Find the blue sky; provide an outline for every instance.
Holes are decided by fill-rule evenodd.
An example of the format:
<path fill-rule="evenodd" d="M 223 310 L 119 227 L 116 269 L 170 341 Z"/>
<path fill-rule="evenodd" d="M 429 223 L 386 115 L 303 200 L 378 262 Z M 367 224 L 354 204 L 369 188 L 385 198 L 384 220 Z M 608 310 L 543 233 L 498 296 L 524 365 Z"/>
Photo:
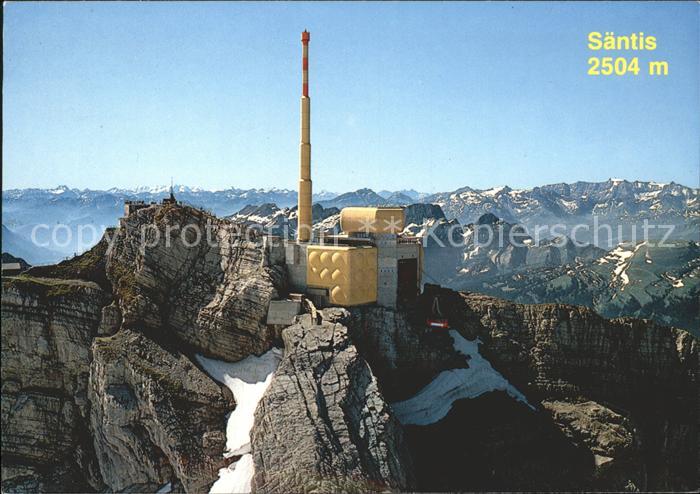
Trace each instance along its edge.
<path fill-rule="evenodd" d="M 315 190 L 344 191 L 366 186 L 377 190 L 411 188 L 434 193 L 467 185 L 481 189 L 504 184 L 520 187 L 581 180 L 600 181 L 610 177 L 677 182 L 697 187 L 700 162 L 700 9 L 697 3 L 385 3 L 8 3 L 4 4 L 3 189 L 65 185 L 83 188 L 131 187 L 175 182 L 204 188 L 297 187 L 298 169 L 301 30 L 310 30 L 310 89 L 312 104 L 312 170 Z M 587 57 L 591 55 L 586 42 L 589 31 L 640 32 L 657 37 L 658 49 L 633 53 L 643 64 L 652 59 L 669 61 L 669 76 L 588 77 Z"/>

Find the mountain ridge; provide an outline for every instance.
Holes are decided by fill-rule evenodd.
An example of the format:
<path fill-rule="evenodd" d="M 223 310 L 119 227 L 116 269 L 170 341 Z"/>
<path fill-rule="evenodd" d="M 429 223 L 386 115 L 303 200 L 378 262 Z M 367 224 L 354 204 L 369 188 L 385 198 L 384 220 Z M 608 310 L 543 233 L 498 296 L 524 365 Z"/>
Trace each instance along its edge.
<path fill-rule="evenodd" d="M 340 194 L 322 191 L 314 196 L 314 202 L 325 208 L 355 206 L 406 206 L 415 202 L 412 198 L 417 194 L 421 203 L 438 204 L 448 220 L 457 220 L 463 224 L 472 223 L 484 214 L 491 213 L 509 222 L 522 224 L 528 228 L 562 222 L 569 228 L 579 224 L 594 226 L 594 216 L 602 218 L 614 228 L 621 224 L 626 229 L 620 233 L 612 232 L 610 238 L 600 239 L 612 246 L 628 238 L 632 227 L 641 228 L 644 221 L 668 224 L 676 229 L 676 238 L 691 240 L 697 238 L 697 228 L 700 224 L 700 190 L 670 182 L 666 183 L 618 180 L 609 180 L 605 182 L 583 182 L 551 184 L 527 189 L 514 189 L 504 186 L 481 190 L 464 186 L 453 191 L 428 195 L 414 191 L 381 191 L 383 196 L 368 188 Z M 168 195 L 169 187 L 162 186 L 137 188 L 132 190 L 115 188 L 103 191 L 60 186 L 52 189 L 10 189 L 3 192 L 3 225 L 18 236 L 28 239 L 34 227 L 40 224 L 52 225 L 66 224 L 72 234 L 72 240 L 61 246 L 45 231 L 39 232 L 38 240 L 58 252 L 56 259 L 82 251 L 95 244 L 106 227 L 113 226 L 122 215 L 124 201 L 131 200 L 157 202 Z M 291 208 L 297 204 L 297 192 L 289 189 L 238 189 L 233 187 L 216 192 L 176 184 L 174 188 L 177 199 L 183 203 L 205 209 L 219 216 L 230 216 L 249 205 L 275 204 L 278 208 Z M 76 233 L 80 227 L 93 225 L 97 230 L 87 242 L 81 242 Z M 596 243 L 589 235 L 581 240 Z"/>
<path fill-rule="evenodd" d="M 368 189 L 385 198 L 392 194 L 399 193 L 411 197 L 414 201 L 442 194 L 453 193 L 464 190 L 471 190 L 477 192 L 485 192 L 503 188 L 513 191 L 530 191 L 537 188 L 548 187 L 611 183 L 618 185 L 624 183 L 637 183 L 661 186 L 678 186 L 691 189 L 694 187 L 674 181 L 664 182 L 652 180 L 631 180 L 619 178 L 610 178 L 603 181 L 590 181 L 580 180 L 573 182 L 557 182 L 541 185 L 535 185 L 528 187 L 519 187 L 515 188 L 507 184 L 498 185 L 487 188 L 477 188 L 464 185 L 456 189 L 433 192 L 419 191 L 415 189 L 400 189 L 394 190 L 384 189 L 376 190 L 368 186 L 361 187 L 355 190 Z M 111 187 L 107 189 L 86 187 L 72 187 L 64 184 L 60 184 L 54 187 L 15 187 L 2 189 L 3 194 L 18 191 L 52 191 L 57 194 L 62 191 L 85 192 L 107 192 L 136 194 L 143 193 L 168 193 L 171 186 L 162 184 L 148 185 L 143 185 L 132 187 Z M 213 193 L 232 191 L 287 192 L 296 192 L 296 190 L 284 187 L 256 187 L 244 188 L 232 186 L 223 188 L 209 188 L 179 184 L 173 184 L 174 192 L 190 192 Z M 339 196 L 343 192 L 331 191 L 324 189 L 313 194 Z"/>

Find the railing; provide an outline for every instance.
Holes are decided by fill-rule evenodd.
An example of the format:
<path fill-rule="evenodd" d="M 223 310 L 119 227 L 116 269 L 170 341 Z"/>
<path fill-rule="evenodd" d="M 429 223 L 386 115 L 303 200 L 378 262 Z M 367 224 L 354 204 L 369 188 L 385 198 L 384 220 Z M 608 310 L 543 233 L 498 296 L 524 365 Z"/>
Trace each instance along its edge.
<path fill-rule="evenodd" d="M 423 240 L 422 239 L 421 237 L 413 236 L 401 236 L 397 237 L 397 243 L 400 244 L 406 244 L 419 243 Z"/>

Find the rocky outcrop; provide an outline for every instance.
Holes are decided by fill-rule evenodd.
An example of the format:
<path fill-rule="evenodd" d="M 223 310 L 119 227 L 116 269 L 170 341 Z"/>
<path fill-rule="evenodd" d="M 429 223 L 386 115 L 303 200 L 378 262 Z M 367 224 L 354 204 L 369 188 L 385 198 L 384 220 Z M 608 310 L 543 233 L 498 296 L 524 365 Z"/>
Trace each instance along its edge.
<path fill-rule="evenodd" d="M 182 354 L 176 350 L 166 350 L 142 334 L 129 330 L 122 330 L 113 336 L 96 338 L 93 347 L 93 359 L 90 370 L 89 399 L 91 403 L 91 424 L 102 477 L 110 491 L 154 491 L 168 482 L 181 484 L 187 492 L 205 492 L 217 477 L 218 469 L 223 467 L 223 452 L 225 444 L 225 414 L 232 406 L 232 398 L 224 396 L 222 389 Z"/>
<path fill-rule="evenodd" d="M 568 401 L 554 400 L 542 402 L 543 408 L 550 413 L 555 424 L 575 446 L 587 450 L 593 458 L 594 467 L 592 485 L 602 490 L 611 486 L 628 489 L 646 485 L 646 474 L 643 458 L 640 438 L 630 419 L 598 403 L 591 401 Z"/>
<path fill-rule="evenodd" d="M 208 356 L 234 361 L 251 354 L 259 354 L 269 349 L 276 336 L 265 324 L 269 301 L 287 290 L 284 266 L 269 265 L 261 239 L 228 221 L 222 220 L 196 209 L 174 205 L 165 205 L 141 209 L 123 220 L 107 262 L 107 273 L 115 288 L 124 327 L 158 333 L 163 337 L 176 339 L 193 350 Z"/>
<path fill-rule="evenodd" d="M 268 302 L 286 288 L 283 268 L 271 265 L 261 240 L 229 223 L 188 207 L 172 205 L 148 208 L 128 217 L 117 231 L 109 230 L 99 244 L 84 254 L 54 266 L 35 267 L 25 276 L 3 280 L 3 364 L 2 369 L 3 491 L 92 490 L 156 489 L 168 481 L 190 492 L 205 490 L 215 479 L 223 457 L 225 417 L 234 404 L 223 397 L 221 388 L 183 356 L 194 351 L 232 361 L 268 349 L 277 335 L 264 325 Z M 181 231 L 189 225 L 212 237 L 214 242 L 195 242 Z"/>
<path fill-rule="evenodd" d="M 498 218 L 494 214 L 488 213 L 480 217 L 476 223 L 464 226 L 463 258 L 452 266 L 456 268 L 452 276 L 445 279 L 451 287 L 458 289 L 472 289 L 499 275 L 517 273 L 541 267 L 554 267 L 577 261 L 592 261 L 605 255 L 606 251 L 593 245 L 576 242 L 565 236 L 558 236 L 552 239 L 542 240 L 540 232 L 534 232 L 534 238 L 529 235 L 527 230 L 523 225 L 510 223 Z"/>
<path fill-rule="evenodd" d="M 517 492 L 566 492 L 594 490 L 589 481 L 593 474 L 593 461 L 589 452 L 574 445 L 559 429 L 547 414 L 530 410 L 526 405 L 511 398 L 501 392 L 491 392 L 476 398 L 456 401 L 448 415 L 438 422 L 425 426 L 405 426 L 405 435 L 413 458 L 418 491 Z"/>
<path fill-rule="evenodd" d="M 604 319 L 587 308 L 555 304 L 539 305 L 521 305 L 475 294 L 466 294 L 462 296 L 464 303 L 464 317 L 471 331 L 486 341 L 490 360 L 504 373 L 545 399 L 574 399 L 584 397 L 612 407 L 637 425 L 639 441 L 643 444 L 646 469 L 648 473 L 646 488 L 663 490 L 692 489 L 697 487 L 698 466 L 694 459 L 698 454 L 698 342 L 688 332 L 637 319 Z"/>
<path fill-rule="evenodd" d="M 404 222 L 406 225 L 415 224 L 419 225 L 430 219 L 437 220 L 445 219 L 445 215 L 440 206 L 436 204 L 420 203 L 407 205 L 404 210 L 405 220 Z"/>
<path fill-rule="evenodd" d="M 350 309 L 351 317 L 347 322 L 352 338 L 361 354 L 367 361 L 381 385 L 383 394 L 389 402 L 403 400 L 413 395 L 443 370 L 465 367 L 465 357 L 454 350 L 452 339 L 447 333 L 428 330 L 425 326 L 425 320 L 413 311 L 400 311 L 382 307 L 358 307 Z"/>
<path fill-rule="evenodd" d="M 89 406 L 87 393 L 91 343 L 100 322 L 101 308 L 108 297 L 95 283 L 76 280 L 60 280 L 41 278 L 20 277 L 3 280 L 2 288 L 2 492 L 82 490 L 100 488 L 102 484 L 95 467 L 88 425 Z"/>
<path fill-rule="evenodd" d="M 401 428 L 381 394 L 372 372 L 353 344 L 347 328 L 349 315 L 345 310 L 323 310 L 323 320 L 318 324 L 308 315 L 302 316 L 300 322 L 284 330 L 285 355 L 267 392 L 258 406 L 252 440 L 255 471 L 253 490 L 259 492 L 277 492 L 382 491 L 389 489 L 408 489 L 412 482 L 410 460 L 403 438 Z"/>
<path fill-rule="evenodd" d="M 527 262 L 522 270 L 506 272 L 492 277 L 487 270 L 485 277 L 468 275 L 461 280 L 453 279 L 450 288 L 473 291 L 526 304 L 557 303 L 588 306 L 607 318 L 626 316 L 649 319 L 661 324 L 680 328 L 700 337 L 700 314 L 696 303 L 700 296 L 700 247 L 696 242 L 680 241 L 661 243 L 655 241 L 621 244 L 609 252 L 599 253 L 600 249 L 590 246 L 573 248 L 570 239 L 564 247 L 555 247 L 556 240 L 528 249 Z"/>
<path fill-rule="evenodd" d="M 572 489 L 639 489 L 684 490 L 697 488 L 698 420 L 697 386 L 698 358 L 697 341 L 687 332 L 657 325 L 649 321 L 629 319 L 606 320 L 587 308 L 563 305 L 520 305 L 476 294 L 461 294 L 443 290 L 434 292 L 441 297 L 451 324 L 469 338 L 479 337 L 483 342 L 480 351 L 509 381 L 526 394 L 530 403 L 540 403 L 540 426 L 529 427 L 529 431 L 541 430 L 543 435 L 561 436 L 564 440 L 562 452 L 573 447 L 571 461 L 555 470 L 573 472 L 564 478 L 543 471 L 539 483 L 524 483 L 516 463 L 507 467 L 513 477 L 501 476 L 502 483 L 491 488 Z M 433 441 L 449 442 L 465 435 L 458 432 L 467 415 L 456 417 L 453 412 L 447 421 L 453 427 L 447 435 L 408 432 L 413 450 L 429 448 Z M 447 488 L 477 488 L 468 482 L 475 477 L 457 477 Z M 529 459 L 541 454 L 545 443 L 532 440 Z M 501 442 L 499 425 L 487 442 Z M 476 401 L 459 407 L 463 410 L 480 406 Z M 446 444 L 445 451 L 458 446 Z M 490 410 L 484 417 L 497 412 Z"/>
<path fill-rule="evenodd" d="M 640 403 L 646 403 L 650 397 L 664 398 L 662 403 L 675 405 L 679 400 L 687 405 L 697 397 L 690 391 L 696 389 L 698 378 L 698 341 L 685 331 L 658 325 L 650 321 L 634 319 L 604 319 L 588 308 L 560 304 L 522 305 L 477 294 L 462 294 L 463 325 L 472 335 L 481 337 L 487 344 L 490 358 L 505 371 L 544 395 L 575 396 L 581 394 L 597 395 L 604 399 L 632 406 Z"/>
<path fill-rule="evenodd" d="M 112 288 L 110 282 L 107 278 L 105 267 L 110 250 L 110 242 L 115 234 L 115 228 L 108 228 L 98 243 L 92 248 L 81 254 L 54 265 L 34 266 L 25 273 L 29 276 L 44 278 L 70 280 L 81 280 L 93 282 L 97 284 L 107 293 L 112 293 Z"/>

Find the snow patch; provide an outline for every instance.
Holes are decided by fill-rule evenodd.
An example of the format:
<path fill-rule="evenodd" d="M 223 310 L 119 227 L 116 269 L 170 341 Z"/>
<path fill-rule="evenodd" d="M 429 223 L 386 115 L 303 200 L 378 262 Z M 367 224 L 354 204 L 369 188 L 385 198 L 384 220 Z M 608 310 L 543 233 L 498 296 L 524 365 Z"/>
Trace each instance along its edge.
<path fill-rule="evenodd" d="M 564 199 L 563 198 L 559 200 L 559 202 L 563 207 L 565 209 L 569 212 L 574 212 L 578 210 L 578 205 L 577 201 Z"/>
<path fill-rule="evenodd" d="M 684 287 L 684 284 L 682 280 L 671 275 L 667 273 L 666 275 L 669 280 L 671 283 L 673 288 L 679 288 Z"/>
<path fill-rule="evenodd" d="M 505 189 L 505 186 L 499 186 L 501 187 L 497 187 L 480 192 L 483 196 L 492 197 L 496 196 L 498 194 Z"/>
<path fill-rule="evenodd" d="M 251 454 L 244 454 L 238 461 L 219 471 L 219 478 L 212 486 L 210 490 L 210 494 L 247 493 L 251 492 L 251 486 L 254 473 L 254 466 Z"/>
<path fill-rule="evenodd" d="M 340 218 L 340 214 L 336 214 L 330 216 L 325 219 L 318 222 L 313 225 L 313 229 L 322 231 L 331 230 L 339 225 Z"/>
<path fill-rule="evenodd" d="M 644 201 L 653 200 L 657 198 L 662 191 L 661 189 L 653 191 L 647 192 L 642 193 L 638 195 L 640 201 Z"/>
<path fill-rule="evenodd" d="M 495 370 L 488 361 L 479 354 L 478 345 L 482 343 L 478 338 L 473 341 L 469 341 L 464 338 L 455 330 L 450 330 L 449 334 L 452 338 L 455 350 L 469 357 L 468 368 L 454 369 L 441 372 L 435 379 L 410 399 L 392 404 L 393 409 L 399 421 L 405 425 L 426 425 L 434 423 L 445 417 L 451 409 L 454 402 L 460 399 L 470 399 L 492 391 L 503 391 L 513 398 L 524 403 L 533 410 L 536 410 L 527 400 L 524 395 Z"/>
<path fill-rule="evenodd" d="M 211 492 L 249 492 L 253 474 L 253 467 L 250 443 L 250 433 L 254 424 L 254 414 L 260 400 L 269 386 L 282 357 L 282 350 L 274 348 L 259 357 L 252 355 L 238 362 L 230 363 L 207 358 L 196 354 L 196 359 L 210 376 L 230 389 L 236 402 L 236 407 L 228 417 L 226 434 L 227 438 L 225 458 L 243 455 L 240 459 L 219 471 L 219 478 L 212 487 Z"/>
<path fill-rule="evenodd" d="M 628 250 L 623 243 L 610 252 L 603 258 L 598 261 L 599 264 L 610 262 L 615 264 L 612 281 L 619 279 L 621 280 L 623 285 L 629 284 L 629 278 L 626 272 L 634 255 L 646 242 L 641 242 L 635 246 L 633 250 Z"/>

